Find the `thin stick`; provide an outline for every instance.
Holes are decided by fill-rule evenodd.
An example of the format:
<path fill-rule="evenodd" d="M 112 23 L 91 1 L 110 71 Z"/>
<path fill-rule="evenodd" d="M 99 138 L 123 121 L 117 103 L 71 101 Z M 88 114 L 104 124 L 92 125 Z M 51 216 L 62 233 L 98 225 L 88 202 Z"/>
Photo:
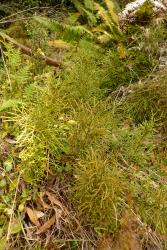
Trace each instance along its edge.
<path fill-rule="evenodd" d="M 18 213 L 19 220 L 23 234 L 24 234 L 25 239 L 29 246 L 31 245 L 27 237 L 25 230 L 21 221 L 20 213 Z"/>
<path fill-rule="evenodd" d="M 14 39 L 2 32 L 0 32 L 0 36 L 6 41 L 11 42 L 14 46 L 18 48 L 24 53 L 30 56 L 33 56 L 33 53 L 31 48 L 27 47 L 22 44 L 18 42 Z M 44 55 L 40 55 L 41 58 L 49 65 L 57 67 L 61 65 L 61 62 L 54 59 L 46 56 Z"/>
<path fill-rule="evenodd" d="M 3 20 L 5 20 L 9 18 L 17 15 L 20 14 L 31 11 L 31 10 L 40 9 L 48 9 L 51 7 L 31 7 L 33 8 L 29 8 L 25 10 L 14 13 L 8 16 L 1 19 L 0 18 L 0 22 Z"/>
<path fill-rule="evenodd" d="M 6 64 L 3 52 L 2 47 L 0 44 L 0 50 L 2 59 L 6 73 L 9 81 L 10 86 L 10 90 L 12 90 L 12 81 L 11 80 L 9 71 Z"/>
<path fill-rule="evenodd" d="M 14 19 L 9 19 L 4 21 L 0 21 L 0 24 L 13 23 L 14 22 L 21 21 L 25 20 L 32 19 L 32 17 L 26 17 L 22 18 Z"/>
<path fill-rule="evenodd" d="M 7 242 L 10 238 L 11 231 L 11 227 L 14 211 L 14 207 L 16 202 L 17 192 L 18 194 L 18 189 L 20 181 L 21 174 L 19 174 L 19 175 L 16 188 L 13 202 L 12 206 L 12 210 L 10 215 L 9 226 L 8 224 L 7 238 Z"/>

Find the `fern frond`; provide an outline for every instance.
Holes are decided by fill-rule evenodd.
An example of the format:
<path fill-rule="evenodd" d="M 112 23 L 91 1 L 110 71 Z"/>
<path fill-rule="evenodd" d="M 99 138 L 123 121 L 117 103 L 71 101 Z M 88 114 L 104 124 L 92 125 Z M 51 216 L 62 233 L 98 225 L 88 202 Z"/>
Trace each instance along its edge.
<path fill-rule="evenodd" d="M 95 15 L 91 12 L 85 9 L 84 10 L 84 11 L 88 20 L 90 26 L 91 25 L 92 26 L 96 24 L 97 23 L 97 19 Z"/>
<path fill-rule="evenodd" d="M 93 11 L 94 9 L 94 0 L 84 0 L 84 6 L 87 7 L 85 8 L 90 10 Z"/>
<path fill-rule="evenodd" d="M 42 25 L 48 29 L 53 32 L 57 32 L 59 36 L 62 40 L 69 41 L 67 42 L 78 40 L 84 37 L 88 39 L 89 39 L 93 38 L 93 34 L 89 30 L 82 26 L 81 25 L 73 26 L 67 24 L 61 23 L 57 21 L 53 20 L 49 20 L 46 18 L 41 17 L 37 16 L 35 16 L 34 19 Z"/>
<path fill-rule="evenodd" d="M 10 43 L 5 43 L 6 51 L 5 49 L 4 53 L 7 59 L 7 64 L 11 71 L 12 69 L 13 73 L 19 68 L 20 69 L 21 62 L 22 58 L 21 60 L 21 54 L 20 50 L 14 48 L 14 46 Z"/>
<path fill-rule="evenodd" d="M 72 2 L 77 10 L 81 15 L 84 15 L 84 10 L 83 12 L 84 6 L 80 1 L 76 0 L 72 0 Z"/>
<path fill-rule="evenodd" d="M 116 25 L 119 25 L 119 21 L 118 16 L 115 12 L 114 8 L 114 4 L 112 0 L 105 0 L 105 3 L 108 9 L 108 12 L 111 18 Z"/>
<path fill-rule="evenodd" d="M 106 25 L 110 30 L 111 31 L 113 31 L 113 26 L 114 24 L 111 19 L 109 15 L 108 16 L 108 12 L 100 5 L 101 4 L 95 3 L 96 10 L 97 10 L 99 15 L 102 19 Z"/>
<path fill-rule="evenodd" d="M 97 32 L 104 33 L 106 31 L 106 27 L 105 23 L 101 23 L 95 27 L 92 28 L 92 32 Z"/>
<path fill-rule="evenodd" d="M 0 112 L 4 111 L 10 108 L 14 108 L 18 107 L 19 104 L 22 104 L 22 102 L 18 100 L 14 99 L 7 99 L 9 100 L 5 100 L 1 103 L 0 108 Z"/>
<path fill-rule="evenodd" d="M 21 67 L 17 70 L 17 74 L 13 75 L 12 78 L 18 86 L 18 88 L 22 88 L 24 84 L 25 86 L 26 84 L 29 80 L 30 76 L 30 70 L 31 64 L 29 64 L 23 67 Z"/>
<path fill-rule="evenodd" d="M 104 28 L 103 32 L 105 35 L 105 32 L 110 33 L 110 35 L 115 39 L 113 40 L 118 40 L 118 39 L 122 34 L 122 32 L 119 26 L 118 18 L 114 10 L 114 6 L 111 1 L 112 0 L 105 0 L 106 5 L 108 9 L 109 10 L 107 10 L 99 4 L 97 3 L 95 3 L 95 5 L 99 15 L 103 21 L 106 26 L 106 28 Z"/>
<path fill-rule="evenodd" d="M 89 8 L 86 7 L 86 4 L 85 6 L 82 4 L 77 0 L 74 0 L 72 1 L 75 7 L 83 17 L 84 15 L 88 20 L 90 26 L 91 24 L 91 26 L 96 24 L 97 23 L 97 19 L 95 15 L 94 16 L 93 12 L 91 12 Z"/>

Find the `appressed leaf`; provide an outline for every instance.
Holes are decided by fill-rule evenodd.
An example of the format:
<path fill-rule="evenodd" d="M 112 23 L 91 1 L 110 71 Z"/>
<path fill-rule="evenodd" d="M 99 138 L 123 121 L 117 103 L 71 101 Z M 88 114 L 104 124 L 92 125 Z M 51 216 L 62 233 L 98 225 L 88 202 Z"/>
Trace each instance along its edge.
<path fill-rule="evenodd" d="M 0 188 L 4 188 L 5 187 L 7 183 L 5 179 L 2 179 L 0 182 Z"/>
<path fill-rule="evenodd" d="M 13 166 L 12 162 L 10 161 L 6 161 L 5 160 L 4 165 L 6 172 L 10 172 L 12 170 Z"/>
<path fill-rule="evenodd" d="M 20 232 L 21 230 L 21 226 L 19 222 L 16 222 L 15 224 L 14 222 L 11 228 L 11 234 L 16 234 Z"/>
<path fill-rule="evenodd" d="M 28 213 L 29 218 L 34 225 L 39 226 L 40 226 L 40 224 L 38 220 L 37 216 L 31 208 L 27 207 L 26 209 L 27 215 Z"/>

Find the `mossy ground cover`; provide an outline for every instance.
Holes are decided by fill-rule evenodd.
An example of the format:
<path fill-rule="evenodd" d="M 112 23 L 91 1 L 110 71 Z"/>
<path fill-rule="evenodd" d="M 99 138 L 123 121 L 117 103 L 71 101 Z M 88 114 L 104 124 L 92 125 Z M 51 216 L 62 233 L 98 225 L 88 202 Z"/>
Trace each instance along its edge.
<path fill-rule="evenodd" d="M 0 248 L 33 249 L 105 249 L 111 247 L 116 250 L 125 249 L 166 249 L 167 221 L 167 198 L 166 119 L 167 107 L 166 68 L 161 72 L 154 72 L 158 62 L 158 47 L 165 42 L 166 30 L 164 25 L 156 26 L 156 32 L 153 26 L 129 28 L 120 42 L 103 45 L 83 38 L 66 46 L 59 39 L 59 49 L 55 42 L 55 36 L 48 30 L 33 19 L 23 24 L 25 45 L 31 45 L 35 55 L 31 57 L 25 55 L 8 43 L 3 41 L 1 45 L 1 86 L 0 91 L 1 139 L 0 166 L 1 176 L 0 185 L 1 189 L 0 204 Z M 59 55 L 64 65 L 55 69 L 39 59 L 39 53 L 45 53 L 51 55 Z M 45 35 L 41 42 L 41 34 Z M 153 40 L 154 47 L 150 45 Z M 7 32 L 11 35 L 10 28 Z M 124 91 L 120 91 L 122 86 Z"/>

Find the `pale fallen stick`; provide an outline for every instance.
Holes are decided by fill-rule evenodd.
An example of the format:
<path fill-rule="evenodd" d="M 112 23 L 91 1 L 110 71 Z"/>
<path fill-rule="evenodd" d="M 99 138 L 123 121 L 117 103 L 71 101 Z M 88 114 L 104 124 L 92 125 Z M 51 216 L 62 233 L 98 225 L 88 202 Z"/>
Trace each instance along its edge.
<path fill-rule="evenodd" d="M 27 47 L 22 44 L 18 42 L 14 39 L 2 32 L 0 32 L 0 36 L 2 37 L 4 41 L 7 41 L 11 43 L 16 47 L 18 48 L 24 53 L 30 56 L 33 56 L 33 53 L 31 48 Z M 46 56 L 47 55 L 41 54 L 40 53 L 40 57 L 49 65 L 53 66 L 58 67 L 62 64 L 61 62 L 54 59 Z"/>

